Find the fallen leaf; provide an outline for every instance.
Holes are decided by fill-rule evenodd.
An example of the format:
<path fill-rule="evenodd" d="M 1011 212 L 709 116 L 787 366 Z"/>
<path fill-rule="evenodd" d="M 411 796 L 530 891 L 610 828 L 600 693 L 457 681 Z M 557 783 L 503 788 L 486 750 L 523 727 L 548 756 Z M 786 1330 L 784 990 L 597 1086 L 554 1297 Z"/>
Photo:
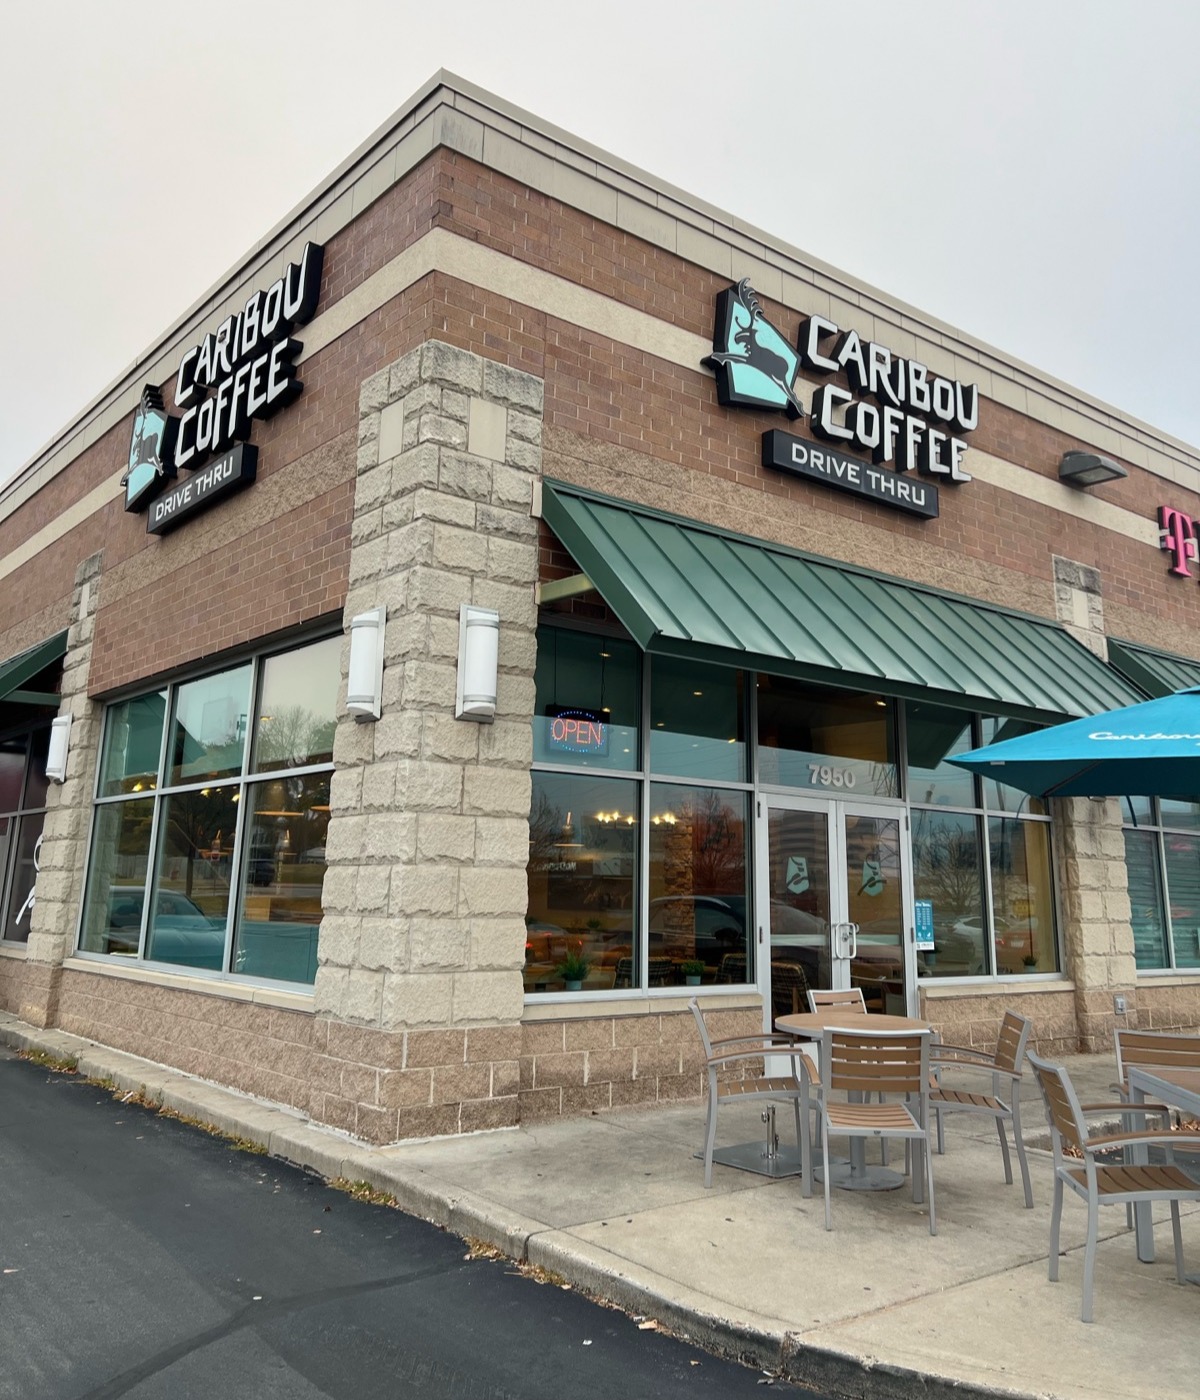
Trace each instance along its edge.
<path fill-rule="evenodd" d="M 651 1319 L 642 1322 L 638 1324 L 639 1330 L 658 1330 L 659 1325 L 656 1320 Z"/>

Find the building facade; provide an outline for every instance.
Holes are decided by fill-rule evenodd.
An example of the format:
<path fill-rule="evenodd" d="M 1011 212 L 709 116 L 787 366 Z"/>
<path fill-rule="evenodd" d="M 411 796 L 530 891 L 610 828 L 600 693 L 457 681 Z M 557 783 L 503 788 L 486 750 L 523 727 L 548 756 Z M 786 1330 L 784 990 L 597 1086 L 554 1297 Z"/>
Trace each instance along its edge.
<path fill-rule="evenodd" d="M 760 1029 L 814 986 L 857 985 L 879 1009 L 920 1011 L 952 1039 L 985 1042 L 1009 1006 L 1030 1015 L 1043 1050 L 1103 1047 L 1116 1025 L 1200 1025 L 1200 803 L 1035 799 L 950 764 L 966 748 L 1200 682 L 1194 627 L 1200 453 L 443 73 L 358 151 L 0 492 L 0 1008 L 274 1100 L 376 1143 L 701 1094 L 700 1051 L 686 1003 L 695 995 L 735 1032 Z M 464 607 L 498 623 L 495 682 L 464 696 Z M 359 695 L 359 631 L 379 638 L 378 695 Z"/>

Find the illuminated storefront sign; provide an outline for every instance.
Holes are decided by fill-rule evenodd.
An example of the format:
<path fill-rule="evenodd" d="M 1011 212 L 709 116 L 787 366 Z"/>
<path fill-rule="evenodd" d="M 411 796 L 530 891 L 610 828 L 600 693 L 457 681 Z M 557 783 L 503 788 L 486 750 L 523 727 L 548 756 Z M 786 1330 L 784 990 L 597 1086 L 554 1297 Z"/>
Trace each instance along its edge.
<path fill-rule="evenodd" d="M 567 753 L 604 755 L 608 753 L 609 725 L 594 711 L 578 709 L 555 709 L 549 714 L 548 745 L 552 749 Z"/>
<path fill-rule="evenodd" d="M 167 414 L 159 388 L 147 384 L 134 421 L 127 472 L 123 477 L 126 511 L 141 511 L 151 502 L 147 523 L 148 532 L 160 534 L 202 508 L 255 480 L 256 450 L 247 443 L 253 421 L 266 419 L 295 400 L 303 390 L 294 364 L 303 347 L 290 333 L 313 318 L 318 303 L 323 265 L 323 246 L 308 242 L 298 263 L 292 263 L 268 289 L 255 291 L 242 308 L 182 356 L 175 378 L 174 400 L 179 417 Z M 180 467 L 200 474 L 183 484 L 166 489 Z"/>
<path fill-rule="evenodd" d="M 835 449 L 824 453 L 805 440 L 778 433 L 764 434 L 764 466 L 809 478 L 930 519 L 938 515 L 937 481 L 960 483 L 972 480 L 962 464 L 968 447 L 964 436 L 979 425 L 979 388 L 942 377 L 918 361 L 902 357 L 817 314 L 802 320 L 795 348 L 767 320 L 752 286 L 745 279 L 718 295 L 712 354 L 702 362 L 716 373 L 718 398 L 723 406 L 780 410 L 797 420 L 807 414 L 795 382 L 802 371 L 820 376 L 845 374 L 850 389 L 824 383 L 813 390 L 807 415 L 812 433 Z M 918 489 L 899 490 L 895 478 L 910 471 L 929 479 Z M 798 456 L 788 443 L 800 443 L 810 450 Z M 869 462 L 842 454 L 856 451 L 869 455 Z"/>

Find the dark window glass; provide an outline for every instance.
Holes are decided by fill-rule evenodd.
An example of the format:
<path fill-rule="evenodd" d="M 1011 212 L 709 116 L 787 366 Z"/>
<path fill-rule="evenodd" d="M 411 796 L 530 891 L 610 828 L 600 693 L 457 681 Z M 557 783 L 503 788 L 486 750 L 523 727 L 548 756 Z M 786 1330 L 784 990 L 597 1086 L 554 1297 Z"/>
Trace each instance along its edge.
<path fill-rule="evenodd" d="M 657 773 L 717 780 L 743 781 L 746 775 L 745 673 L 722 667 L 697 665 L 666 657 L 655 657 L 651 663 L 650 769 Z"/>
<path fill-rule="evenodd" d="M 316 977 L 318 932 L 321 919 L 321 890 L 325 869 L 325 848 L 330 806 L 330 779 L 326 773 L 271 780 L 248 787 L 248 834 L 242 866 L 240 912 L 233 962 L 234 971 L 243 975 L 312 984 Z"/>
<path fill-rule="evenodd" d="M 1124 820 L 1135 825 L 1145 825 L 1153 822 L 1153 800 L 1148 797 L 1125 796 L 1121 800 Z"/>
<path fill-rule="evenodd" d="M 985 804 L 989 810 L 1017 814 L 1046 815 L 1045 799 L 1027 794 L 1018 789 L 1001 783 L 992 778 L 983 778 Z M 1038 731 L 1046 726 L 1027 721 L 993 716 L 982 716 L 981 721 L 982 744 L 987 745 L 1004 741 Z"/>
<path fill-rule="evenodd" d="M 1162 798 L 1159 802 L 1161 824 L 1165 827 L 1189 830 L 1200 828 L 1200 803 L 1182 800 Z"/>
<path fill-rule="evenodd" d="M 1200 968 L 1200 838 L 1165 831 L 1163 838 L 1175 968 Z"/>
<path fill-rule="evenodd" d="M 684 982 L 689 964 L 700 963 L 704 981 L 750 981 L 753 975 L 749 959 L 752 920 L 748 884 L 749 856 L 748 794 L 711 788 L 655 783 L 650 786 L 649 885 L 649 979 L 652 986 Z"/>
<path fill-rule="evenodd" d="M 157 784 L 167 693 L 163 691 L 139 697 L 111 706 L 108 711 L 99 790 L 100 796 L 114 796 L 153 790 Z"/>
<path fill-rule="evenodd" d="M 99 806 L 96 810 L 80 947 L 83 951 L 137 956 L 148 870 L 154 800 L 150 798 Z"/>
<path fill-rule="evenodd" d="M 237 819 L 238 787 L 230 786 L 172 794 L 161 798 L 154 904 L 146 941 L 145 958 L 213 970 L 222 969 L 230 891 L 230 864 Z"/>
<path fill-rule="evenodd" d="M 173 786 L 234 776 L 242 771 L 250 696 L 251 665 L 182 684 L 177 690 L 168 754 L 169 770 L 168 785 Z"/>
<path fill-rule="evenodd" d="M 911 803 L 971 808 L 978 805 L 974 777 L 966 770 L 955 767 L 946 760 L 974 748 L 970 713 L 961 710 L 915 702 L 906 703 L 908 766 L 908 790 Z"/>
<path fill-rule="evenodd" d="M 997 971 L 1006 974 L 1058 971 L 1054 926 L 1050 855 L 1050 823 L 1015 820 L 1011 818 L 991 818 L 988 823 L 988 831 Z"/>
<path fill-rule="evenodd" d="M 814 687 L 804 682 L 773 676 L 758 677 L 759 770 L 762 782 L 816 790 L 830 795 L 895 796 L 898 791 L 894 731 L 891 706 L 883 697 Z"/>
<path fill-rule="evenodd" d="M 985 974 L 990 970 L 986 951 L 989 941 L 986 917 L 980 818 L 975 815 L 914 809 L 912 813 L 912 845 L 914 898 L 932 902 L 934 941 L 933 952 L 918 952 L 918 969 L 922 976 L 969 976 Z"/>
<path fill-rule="evenodd" d="M 1126 864 L 1136 965 L 1140 969 L 1162 968 L 1169 965 L 1166 941 L 1166 924 L 1162 894 L 1158 836 L 1157 832 L 1125 829 L 1124 834 Z"/>
<path fill-rule="evenodd" d="M 341 637 L 330 637 L 314 644 L 268 658 L 264 661 L 252 770 L 258 772 L 331 763 L 340 677 Z"/>
<path fill-rule="evenodd" d="M 49 784 L 45 771 L 49 745 L 50 731 L 48 727 L 34 731 L 30 738 L 30 757 L 23 804 L 26 809 L 41 809 L 46 807 Z"/>
<path fill-rule="evenodd" d="M 14 858 L 12 862 L 7 905 L 2 935 L 5 941 L 27 942 L 35 895 L 44 813 L 39 812 L 26 815 L 16 820 L 14 836 L 11 845 Z"/>
<path fill-rule="evenodd" d="M 23 736 L 0 742 L 0 813 L 16 811 L 21 804 L 22 779 L 24 774 L 27 739 Z"/>
<path fill-rule="evenodd" d="M 640 768 L 638 743 L 641 708 L 640 651 L 631 641 L 557 627 L 541 627 L 538 634 L 533 742 L 535 762 L 628 771 Z"/>
<path fill-rule="evenodd" d="M 528 874 L 529 900 L 526 928 L 525 990 L 532 992 L 626 988 L 640 986 L 635 945 L 637 844 L 640 821 L 637 806 L 639 785 L 630 780 L 534 771 L 533 777 Z"/>

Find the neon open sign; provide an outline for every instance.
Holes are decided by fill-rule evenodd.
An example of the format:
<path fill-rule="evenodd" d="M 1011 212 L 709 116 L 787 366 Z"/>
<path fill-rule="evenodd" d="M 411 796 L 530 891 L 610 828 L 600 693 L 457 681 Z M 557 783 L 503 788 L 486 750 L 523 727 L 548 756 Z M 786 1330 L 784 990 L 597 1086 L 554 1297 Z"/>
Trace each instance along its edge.
<path fill-rule="evenodd" d="M 591 754 L 606 755 L 608 750 L 609 726 L 596 712 L 578 709 L 561 709 L 549 717 L 549 747 L 555 750 L 577 754 Z"/>

